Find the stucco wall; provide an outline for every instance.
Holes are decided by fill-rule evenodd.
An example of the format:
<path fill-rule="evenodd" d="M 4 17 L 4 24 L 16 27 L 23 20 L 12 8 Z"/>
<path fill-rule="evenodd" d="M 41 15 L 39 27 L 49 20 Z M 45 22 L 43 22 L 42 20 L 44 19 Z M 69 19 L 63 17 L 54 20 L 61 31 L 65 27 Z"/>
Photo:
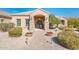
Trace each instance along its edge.
<path fill-rule="evenodd" d="M 15 25 L 16 27 L 17 25 L 17 20 L 15 19 L 21 19 L 21 27 L 26 27 L 26 23 L 25 18 L 26 20 L 27 16 L 12 16 L 12 18 L 11 23 L 12 21 Z"/>
<path fill-rule="evenodd" d="M 45 16 L 45 21 L 44 26 L 45 24 L 45 29 L 48 29 L 49 27 L 49 21 L 48 20 L 49 14 L 41 10 L 38 10 L 36 11 L 32 13 L 31 13 L 30 17 L 31 16 L 30 29 L 34 29 L 35 27 L 34 21 L 34 17 L 35 15 L 39 15 L 40 14 Z"/>
<path fill-rule="evenodd" d="M 11 19 L 1 18 L 0 19 L 0 23 L 10 23 Z M 3 19 L 3 22 L 1 22 L 1 19 Z"/>

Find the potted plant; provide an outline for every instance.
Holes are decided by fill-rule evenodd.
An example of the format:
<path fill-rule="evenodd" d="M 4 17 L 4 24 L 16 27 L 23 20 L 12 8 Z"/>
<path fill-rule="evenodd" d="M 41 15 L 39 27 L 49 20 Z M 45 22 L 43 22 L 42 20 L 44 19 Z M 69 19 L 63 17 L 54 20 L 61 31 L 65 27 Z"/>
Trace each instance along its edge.
<path fill-rule="evenodd" d="M 48 36 L 52 36 L 53 32 L 47 32 L 46 35 Z"/>
<path fill-rule="evenodd" d="M 28 32 L 24 35 L 27 36 L 31 37 L 33 33 L 32 32 Z"/>

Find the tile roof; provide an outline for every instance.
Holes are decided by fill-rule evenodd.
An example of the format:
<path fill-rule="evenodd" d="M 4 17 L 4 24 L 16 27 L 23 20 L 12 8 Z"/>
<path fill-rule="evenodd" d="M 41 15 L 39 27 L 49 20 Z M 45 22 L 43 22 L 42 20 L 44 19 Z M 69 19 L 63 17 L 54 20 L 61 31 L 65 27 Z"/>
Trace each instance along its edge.
<path fill-rule="evenodd" d="M 3 17 L 7 18 L 11 18 L 10 14 L 4 11 L 0 11 L 0 17 L 2 17 L 3 19 Z"/>
<path fill-rule="evenodd" d="M 23 12 L 11 14 L 12 15 L 29 15 L 34 11 L 29 11 L 27 12 Z"/>
<path fill-rule="evenodd" d="M 23 12 L 11 14 L 12 15 L 29 15 L 34 12 L 40 10 L 44 12 L 50 14 L 48 12 L 40 8 L 41 9 L 37 9 L 32 11 Z"/>

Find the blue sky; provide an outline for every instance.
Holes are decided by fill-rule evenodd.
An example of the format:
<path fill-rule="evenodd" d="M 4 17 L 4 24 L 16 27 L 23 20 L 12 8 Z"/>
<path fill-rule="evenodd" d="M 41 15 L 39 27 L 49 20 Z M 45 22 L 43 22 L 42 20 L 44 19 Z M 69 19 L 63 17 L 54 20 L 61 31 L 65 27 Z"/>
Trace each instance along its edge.
<path fill-rule="evenodd" d="M 70 17 L 76 17 L 77 16 L 78 18 L 79 14 L 79 8 L 42 8 L 45 10 L 51 13 L 52 14 L 59 16 Z M 16 13 L 20 12 L 31 11 L 36 9 L 38 8 L 0 8 L 0 11 L 7 11 L 9 13 Z"/>

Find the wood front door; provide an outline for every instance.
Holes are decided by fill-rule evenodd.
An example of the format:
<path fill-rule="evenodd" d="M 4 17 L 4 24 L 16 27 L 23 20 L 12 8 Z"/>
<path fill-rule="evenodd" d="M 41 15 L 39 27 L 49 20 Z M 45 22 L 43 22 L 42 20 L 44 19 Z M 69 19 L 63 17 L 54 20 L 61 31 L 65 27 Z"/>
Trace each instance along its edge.
<path fill-rule="evenodd" d="M 40 29 L 44 29 L 44 25 L 42 21 L 41 22 L 40 20 L 36 22 L 35 27 Z"/>

